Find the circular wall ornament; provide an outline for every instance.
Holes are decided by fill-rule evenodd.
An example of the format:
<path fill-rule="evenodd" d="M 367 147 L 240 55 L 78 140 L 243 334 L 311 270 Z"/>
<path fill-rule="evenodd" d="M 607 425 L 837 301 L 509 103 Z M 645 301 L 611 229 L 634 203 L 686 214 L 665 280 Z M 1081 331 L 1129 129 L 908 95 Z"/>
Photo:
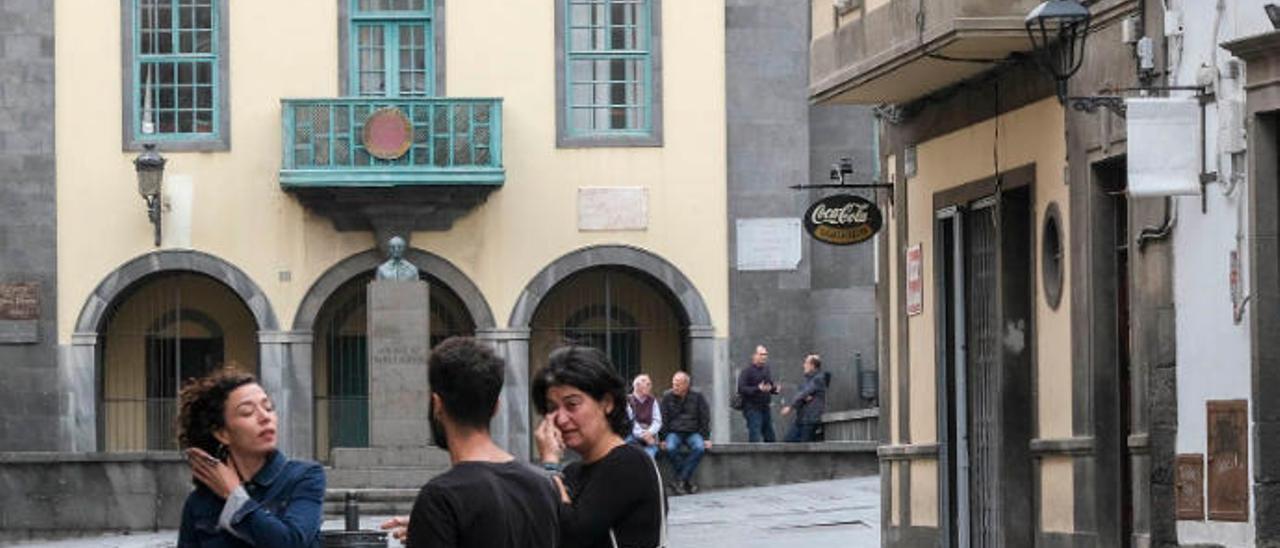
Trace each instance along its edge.
<path fill-rule="evenodd" d="M 364 121 L 362 143 L 371 156 L 384 160 L 394 160 L 404 155 L 412 144 L 413 134 L 412 124 L 402 111 L 392 106 L 374 111 Z"/>
<path fill-rule="evenodd" d="M 1042 286 L 1046 303 L 1054 310 L 1058 309 L 1062 297 L 1065 265 L 1065 247 L 1063 241 L 1062 223 L 1059 208 L 1056 202 L 1050 202 L 1046 208 L 1041 235 L 1041 268 Z"/>

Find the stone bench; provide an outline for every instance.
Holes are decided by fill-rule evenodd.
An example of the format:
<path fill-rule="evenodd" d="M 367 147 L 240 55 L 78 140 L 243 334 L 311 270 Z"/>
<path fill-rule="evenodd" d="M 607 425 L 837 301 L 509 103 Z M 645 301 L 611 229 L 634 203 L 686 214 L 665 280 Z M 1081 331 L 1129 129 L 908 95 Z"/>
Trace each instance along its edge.
<path fill-rule="evenodd" d="M 850 442 L 794 443 L 716 443 L 705 453 L 693 479 L 702 489 L 723 489 L 818 481 L 841 478 L 879 475 L 879 465 L 876 453 L 877 441 L 855 441 Z M 669 460 L 660 452 L 659 459 L 664 475 L 670 477 Z"/>

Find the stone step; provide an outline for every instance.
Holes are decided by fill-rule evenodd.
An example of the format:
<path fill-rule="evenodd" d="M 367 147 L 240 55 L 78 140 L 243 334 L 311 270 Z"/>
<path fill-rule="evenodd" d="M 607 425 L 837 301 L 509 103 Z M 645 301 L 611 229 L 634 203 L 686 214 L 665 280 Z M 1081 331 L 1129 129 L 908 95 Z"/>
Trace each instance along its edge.
<path fill-rule="evenodd" d="M 447 465 L 442 466 L 419 466 L 344 468 L 326 468 L 327 486 L 331 489 L 411 489 L 415 491 L 432 478 L 448 469 Z"/>
<path fill-rule="evenodd" d="M 414 447 L 410 448 L 333 448 L 330 454 L 332 467 L 340 469 L 377 467 L 427 467 L 432 468 L 449 466 L 450 460 L 448 452 L 435 447 Z"/>
<path fill-rule="evenodd" d="M 345 516 L 346 496 L 349 492 L 354 494 L 359 514 L 363 516 L 380 516 L 407 515 L 411 510 L 419 489 L 409 489 L 370 488 L 366 489 L 328 489 L 324 501 L 324 511 L 327 516 Z"/>

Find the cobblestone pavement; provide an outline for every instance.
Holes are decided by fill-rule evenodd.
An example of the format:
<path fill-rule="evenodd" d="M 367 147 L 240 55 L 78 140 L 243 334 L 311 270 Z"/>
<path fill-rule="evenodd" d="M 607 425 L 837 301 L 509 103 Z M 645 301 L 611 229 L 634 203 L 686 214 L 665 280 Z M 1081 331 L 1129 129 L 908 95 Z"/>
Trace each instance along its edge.
<path fill-rule="evenodd" d="M 777 486 L 720 491 L 672 498 L 669 519 L 670 545 L 674 548 L 802 548 L 874 548 L 880 546 L 879 477 L 869 477 Z M 175 546 L 176 531 L 161 531 L 57 541 L 20 543 L 15 546 L 40 546 L 58 548 L 162 548 Z M 360 521 L 363 528 L 374 528 L 384 518 L 367 516 Z M 341 520 L 328 520 L 324 529 L 336 529 L 342 526 Z M 392 541 L 388 548 L 400 548 L 400 543 Z"/>

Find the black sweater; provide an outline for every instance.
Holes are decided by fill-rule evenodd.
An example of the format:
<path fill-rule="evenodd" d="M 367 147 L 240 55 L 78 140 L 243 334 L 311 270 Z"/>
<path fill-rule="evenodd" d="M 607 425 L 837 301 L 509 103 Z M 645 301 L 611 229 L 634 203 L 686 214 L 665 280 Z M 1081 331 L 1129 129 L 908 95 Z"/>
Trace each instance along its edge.
<path fill-rule="evenodd" d="M 771 396 L 778 393 L 778 385 L 773 381 L 770 368 L 766 365 L 758 367 L 754 365 L 749 365 L 740 373 L 737 385 L 737 392 L 743 396 L 744 409 L 766 409 L 769 405 Z M 758 387 L 764 381 L 773 386 L 769 392 L 761 391 Z"/>
<path fill-rule="evenodd" d="M 605 457 L 591 464 L 573 463 L 564 469 L 564 479 L 572 501 L 572 505 L 563 505 L 560 520 L 563 547 L 602 548 L 611 547 L 609 531 L 613 531 L 620 547 L 636 547 L 651 548 L 659 543 L 659 530 L 662 518 L 662 508 L 657 473 L 653 462 L 644 451 L 629 444 L 623 444 L 610 451 Z"/>
<path fill-rule="evenodd" d="M 674 432 L 683 434 L 698 433 L 705 439 L 710 438 L 710 414 L 709 405 L 704 397 L 700 393 L 690 389 L 684 397 L 680 397 L 671 390 L 667 390 L 662 397 L 661 404 L 661 411 L 663 419 L 663 427 L 660 435 L 664 437 L 668 433 Z"/>

